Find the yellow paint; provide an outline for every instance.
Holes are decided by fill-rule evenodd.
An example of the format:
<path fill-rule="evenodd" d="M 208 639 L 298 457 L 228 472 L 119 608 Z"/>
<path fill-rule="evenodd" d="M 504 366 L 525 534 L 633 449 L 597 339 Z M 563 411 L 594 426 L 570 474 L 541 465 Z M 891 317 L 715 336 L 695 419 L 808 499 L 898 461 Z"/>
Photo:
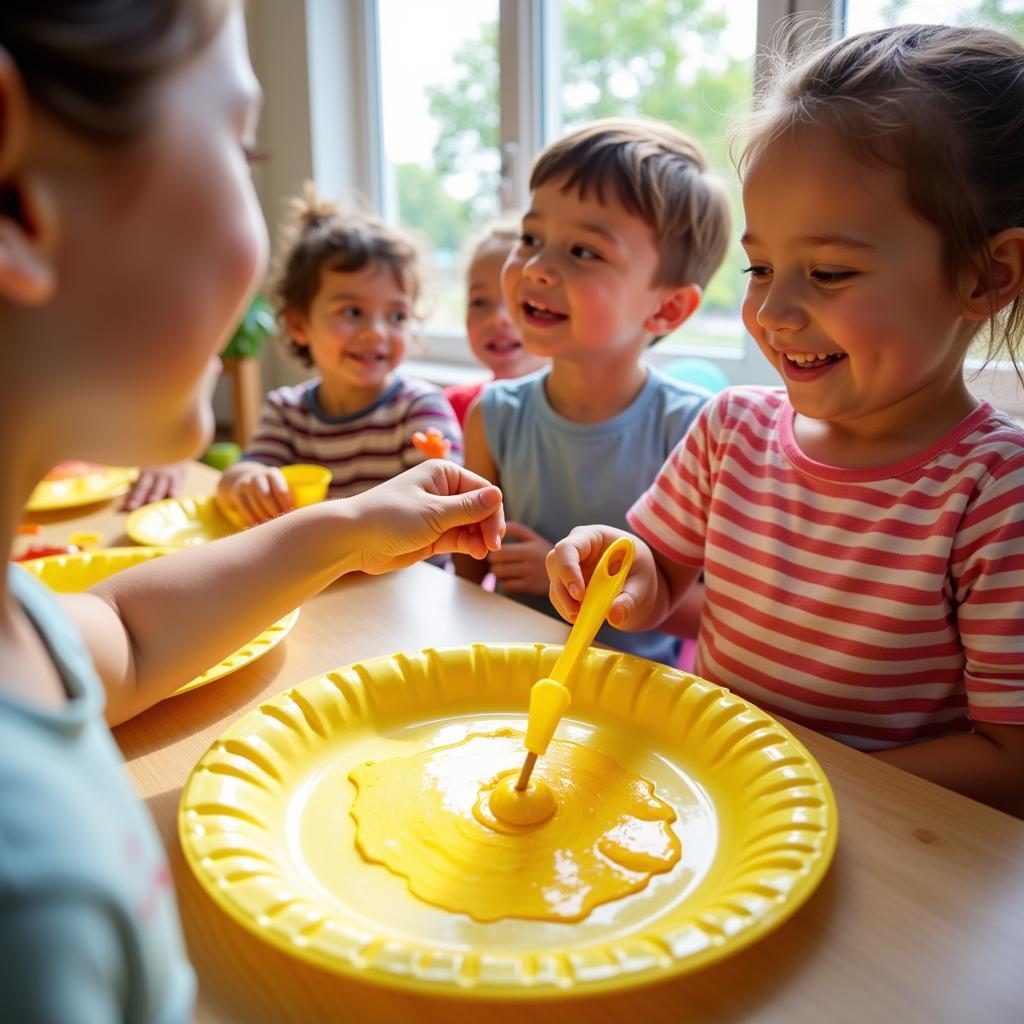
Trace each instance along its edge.
<path fill-rule="evenodd" d="M 512 917 L 562 922 L 582 920 L 596 906 L 644 889 L 652 875 L 670 870 L 680 857 L 680 844 L 670 824 L 677 817 L 671 807 L 654 795 L 654 785 L 595 750 L 565 740 L 552 742 L 525 795 L 512 790 L 522 756 L 523 733 L 502 729 L 408 757 L 364 764 L 350 773 L 358 792 L 352 808 L 358 850 L 367 861 L 382 864 L 406 879 L 411 891 L 423 901 L 485 922 Z"/>
<path fill-rule="evenodd" d="M 536 826 L 547 820 L 557 809 L 557 799 L 551 787 L 542 779 L 532 779 L 524 791 L 515 789 L 518 774 L 515 770 L 500 773 L 498 782 L 489 790 L 481 790 L 480 798 L 474 806 L 474 816 L 485 825 L 499 831 L 503 830 L 498 823 L 507 826 Z"/>

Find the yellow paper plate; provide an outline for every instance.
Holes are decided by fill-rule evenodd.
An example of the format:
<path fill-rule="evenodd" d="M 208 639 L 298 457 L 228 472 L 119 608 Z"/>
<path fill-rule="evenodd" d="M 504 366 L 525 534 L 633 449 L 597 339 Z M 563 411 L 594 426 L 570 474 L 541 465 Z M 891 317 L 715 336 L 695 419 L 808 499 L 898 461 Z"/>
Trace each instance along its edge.
<path fill-rule="evenodd" d="M 79 592 L 123 569 L 172 552 L 174 548 L 144 547 L 111 548 L 66 555 L 56 555 L 25 561 L 19 564 L 35 575 L 54 591 L 68 593 Z M 299 609 L 295 609 L 230 656 L 174 692 L 180 694 L 214 681 L 261 657 L 275 646 L 289 633 L 298 617 Z"/>
<path fill-rule="evenodd" d="M 129 515 L 124 526 L 128 536 L 138 544 L 174 547 L 191 546 L 204 543 L 235 533 L 236 529 L 225 517 L 216 504 L 213 496 L 193 496 L 163 500 L 143 506 Z"/>
<path fill-rule="evenodd" d="M 352 769 L 366 761 L 416 753 L 501 727 L 525 728 L 530 685 L 549 674 L 561 647 L 514 644 L 431 650 L 376 659 L 311 678 L 242 717 L 203 755 L 183 790 L 178 828 L 187 861 L 210 896 L 242 925 L 277 948 L 329 970 L 397 988 L 475 998 L 527 999 L 590 995 L 663 980 L 731 955 L 780 925 L 807 899 L 828 869 L 837 839 L 837 815 L 831 788 L 817 763 L 791 734 L 768 715 L 708 681 L 631 656 L 591 649 L 557 736 L 592 746 L 655 783 L 657 795 L 675 807 L 683 858 L 641 892 L 596 908 L 585 920 L 571 924 L 508 919 L 485 924 L 416 900 L 400 877 L 362 860 L 354 845 Z"/>
<path fill-rule="evenodd" d="M 34 489 L 25 508 L 29 512 L 50 511 L 90 504 L 125 494 L 138 475 L 138 468 L 100 467 L 94 472 L 80 476 L 61 479 L 40 481 Z"/>

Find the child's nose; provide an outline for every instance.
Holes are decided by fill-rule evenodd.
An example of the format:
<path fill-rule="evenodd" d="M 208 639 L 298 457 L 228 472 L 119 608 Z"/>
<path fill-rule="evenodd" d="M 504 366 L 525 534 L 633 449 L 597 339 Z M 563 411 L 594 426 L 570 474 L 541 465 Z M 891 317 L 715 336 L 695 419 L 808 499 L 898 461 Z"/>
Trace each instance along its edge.
<path fill-rule="evenodd" d="M 554 267 L 553 262 L 549 255 L 543 252 L 538 252 L 530 258 L 524 266 L 523 273 L 525 278 L 534 283 L 551 284 L 557 280 L 557 273 Z"/>
<path fill-rule="evenodd" d="M 756 315 L 757 323 L 763 328 L 771 331 L 796 329 L 805 325 L 806 319 L 792 294 L 780 287 L 773 285 L 769 290 Z"/>
<path fill-rule="evenodd" d="M 512 325 L 513 321 L 510 313 L 506 305 L 503 300 L 495 306 L 491 318 L 492 321 L 495 326 L 506 327 Z"/>
<path fill-rule="evenodd" d="M 387 332 L 387 325 L 385 320 L 380 317 L 368 317 L 364 322 L 360 333 L 365 336 L 376 339 L 384 336 Z"/>

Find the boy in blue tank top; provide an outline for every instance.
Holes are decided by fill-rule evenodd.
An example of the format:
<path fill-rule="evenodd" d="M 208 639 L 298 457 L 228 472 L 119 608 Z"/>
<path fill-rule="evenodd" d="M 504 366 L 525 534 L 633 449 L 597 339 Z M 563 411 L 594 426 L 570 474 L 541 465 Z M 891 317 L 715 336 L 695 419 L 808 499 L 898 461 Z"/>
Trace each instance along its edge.
<path fill-rule="evenodd" d="M 707 393 L 666 377 L 643 361 L 644 350 L 677 328 L 697 309 L 703 289 L 724 258 L 731 223 L 724 188 L 709 172 L 699 144 L 666 124 L 648 120 L 611 119 L 596 122 L 554 143 L 540 154 L 530 176 L 531 204 L 523 219 L 521 238 L 504 265 L 502 282 L 506 303 L 530 352 L 551 358 L 551 367 L 525 378 L 490 383 L 468 411 L 465 424 L 465 465 L 503 488 L 508 525 L 504 545 L 487 559 L 501 593 L 553 615 L 544 563 L 554 539 L 600 514 L 626 529 L 625 512 L 650 483 L 707 398 Z M 626 634 L 606 625 L 597 638 L 612 647 L 674 665 L 678 654 L 678 639 L 656 632 Z M 458 573 L 480 581 L 488 566 L 457 558 Z M 695 635 L 701 594 L 693 595 L 693 630 Z"/>

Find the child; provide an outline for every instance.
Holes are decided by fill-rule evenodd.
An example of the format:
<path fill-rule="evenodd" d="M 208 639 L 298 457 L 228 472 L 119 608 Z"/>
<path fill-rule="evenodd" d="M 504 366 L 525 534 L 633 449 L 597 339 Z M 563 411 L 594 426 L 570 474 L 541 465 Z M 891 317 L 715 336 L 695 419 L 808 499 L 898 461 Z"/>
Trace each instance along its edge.
<path fill-rule="evenodd" d="M 703 289 L 724 257 L 729 229 L 728 205 L 721 185 L 709 174 L 697 143 L 666 125 L 643 120 L 605 120 L 576 131 L 544 150 L 531 174 L 531 206 L 523 218 L 521 240 L 504 265 L 504 295 L 529 352 L 551 358 L 551 370 L 519 380 L 489 384 L 467 414 L 466 466 L 503 487 L 509 519 L 505 546 L 488 560 L 502 592 L 553 615 L 543 562 L 552 542 L 572 527 L 599 517 L 625 527 L 625 511 L 649 484 L 708 396 L 655 370 L 641 359 L 650 344 L 679 327 L 697 307 Z M 598 636 L 606 644 L 675 665 L 680 645 L 674 637 L 653 631 L 633 636 L 605 627 Z M 459 572 L 479 579 L 483 568 L 457 559 Z"/>
<path fill-rule="evenodd" d="M 487 228 L 472 247 L 467 274 L 467 297 L 466 330 L 471 350 L 478 360 L 490 370 L 494 380 L 516 378 L 542 369 L 548 361 L 529 352 L 523 345 L 521 336 L 505 302 L 501 284 L 501 273 L 504 262 L 518 241 L 520 233 L 516 224 L 496 222 Z M 476 398 L 487 381 L 472 384 L 450 386 L 444 391 L 462 427 L 469 406 Z"/>
<path fill-rule="evenodd" d="M 81 0 L 8 0 L 0 8 L 0 187 L 0 331 L 6 351 L 1 376 L 3 537 L 9 551 L 24 501 L 49 468 L 72 457 L 112 465 L 165 465 L 199 452 L 211 433 L 210 397 L 219 352 L 265 265 L 266 239 L 246 166 L 259 92 L 247 60 L 241 3 L 218 0 L 122 0 L 117 5 Z M 136 713 L 225 656 L 346 570 L 380 572 L 442 550 L 481 554 L 497 545 L 501 526 L 500 493 L 450 462 L 434 461 L 352 499 L 321 503 L 202 548 L 191 549 L 118 574 L 84 594 L 55 596 L 13 564 L 0 608 L 0 961 L 3 1018 L 14 1021 L 190 1020 L 195 981 L 184 954 L 168 870 L 156 831 L 127 780 L 102 713 L 113 723 Z"/>
<path fill-rule="evenodd" d="M 351 497 L 425 460 L 412 439 L 414 434 L 435 427 L 452 445 L 447 457 L 461 463 L 463 436 L 452 409 L 438 387 L 395 372 L 410 342 L 422 275 L 416 246 L 404 234 L 365 214 L 343 212 L 336 204 L 318 199 L 310 185 L 304 197 L 293 201 L 281 268 L 271 292 L 292 353 L 306 365 L 315 367 L 319 376 L 302 384 L 278 388 L 268 395 L 257 431 L 239 462 L 225 471 L 218 489 L 218 501 L 228 514 L 236 512 L 249 523 L 263 521 L 291 508 L 291 497 L 278 467 L 294 463 L 317 463 L 333 471 L 328 497 Z"/>
<path fill-rule="evenodd" d="M 645 542 L 611 618 L 624 629 L 671 628 L 676 607 L 701 568 L 707 581 L 696 672 L 778 713 L 943 785 L 1020 814 L 1024 811 L 1024 519 L 1024 433 L 1015 422 L 969 394 L 962 371 L 972 338 L 987 323 L 990 343 L 1004 342 L 1019 368 L 1024 305 L 1024 46 L 992 31 L 936 26 L 907 26 L 845 38 L 783 78 L 756 118 L 741 161 L 750 278 L 743 308 L 744 323 L 786 383 L 784 389 L 734 388 L 713 400 L 628 517 Z M 571 620 L 593 561 L 619 531 L 587 526 L 557 545 L 549 561 L 554 605 Z"/>

